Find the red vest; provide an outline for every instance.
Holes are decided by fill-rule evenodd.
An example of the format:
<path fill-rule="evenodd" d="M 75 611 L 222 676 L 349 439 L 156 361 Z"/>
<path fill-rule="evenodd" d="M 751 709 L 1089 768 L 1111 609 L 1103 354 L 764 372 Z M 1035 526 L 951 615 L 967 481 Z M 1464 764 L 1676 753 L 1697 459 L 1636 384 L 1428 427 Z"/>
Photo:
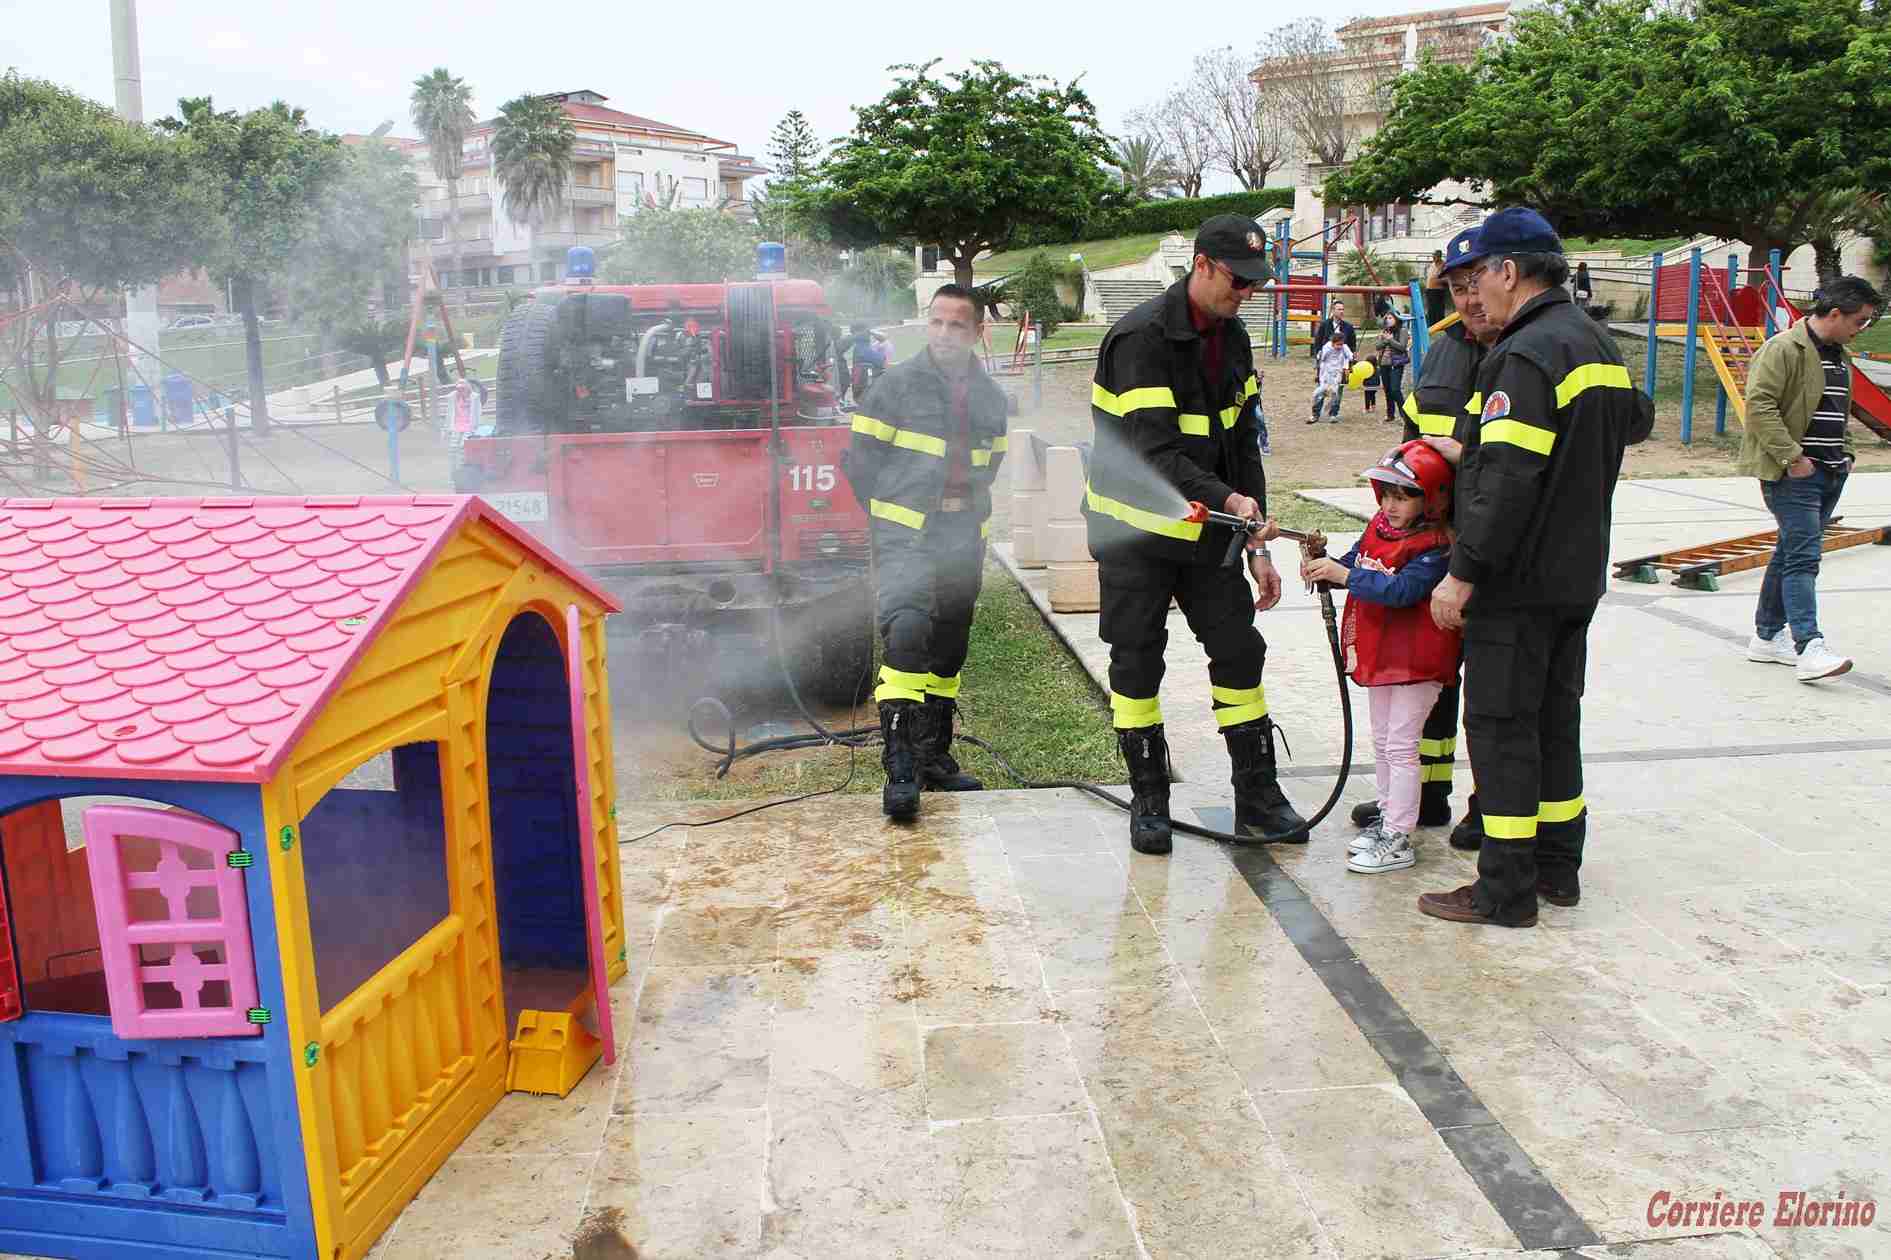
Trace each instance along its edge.
<path fill-rule="evenodd" d="M 1448 686 L 1457 679 L 1462 644 L 1459 632 L 1440 629 L 1431 618 L 1429 596 L 1410 607 L 1393 607 L 1350 596 L 1346 601 L 1341 635 L 1351 677 L 1361 686 L 1384 686 L 1436 680 Z M 1421 554 L 1449 544 L 1448 536 L 1441 530 L 1428 530 L 1398 539 L 1380 537 L 1376 517 L 1361 539 L 1359 557 L 1369 557 L 1393 573 Z"/>

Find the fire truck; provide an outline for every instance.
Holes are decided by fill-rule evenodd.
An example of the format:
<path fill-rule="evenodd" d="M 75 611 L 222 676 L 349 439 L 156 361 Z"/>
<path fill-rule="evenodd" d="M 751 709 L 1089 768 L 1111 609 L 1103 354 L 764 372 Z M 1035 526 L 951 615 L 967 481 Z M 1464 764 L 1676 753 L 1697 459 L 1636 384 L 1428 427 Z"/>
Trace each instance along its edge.
<path fill-rule="evenodd" d="M 820 285 L 773 274 L 752 282 L 620 286 L 591 284 L 589 251 L 574 249 L 566 282 L 540 289 L 505 320 L 500 336 L 495 423 L 490 434 L 467 439 L 455 478 L 460 491 L 480 494 L 620 596 L 627 613 L 613 620 L 613 637 L 628 638 L 632 677 L 678 687 L 776 679 L 778 645 L 804 697 L 848 701 L 862 688 L 871 652 L 867 519 L 841 472 L 851 418 L 836 405 L 833 371 L 837 332 Z"/>

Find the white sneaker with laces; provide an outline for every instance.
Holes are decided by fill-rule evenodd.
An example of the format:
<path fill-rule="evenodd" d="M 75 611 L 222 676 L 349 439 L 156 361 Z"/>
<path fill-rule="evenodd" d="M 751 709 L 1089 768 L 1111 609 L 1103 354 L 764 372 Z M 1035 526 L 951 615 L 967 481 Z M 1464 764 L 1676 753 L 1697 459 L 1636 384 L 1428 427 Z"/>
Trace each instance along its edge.
<path fill-rule="evenodd" d="M 1763 639 L 1754 633 L 1747 646 L 1747 658 L 1752 661 L 1764 663 L 1775 663 L 1797 666 L 1800 657 L 1794 646 L 1789 628 L 1782 628 L 1770 639 Z"/>
<path fill-rule="evenodd" d="M 1831 650 L 1823 636 L 1810 640 L 1798 655 L 1796 665 L 1797 679 L 1802 682 L 1810 682 L 1844 674 L 1852 668 L 1854 661 Z"/>
<path fill-rule="evenodd" d="M 1356 854 L 1368 851 L 1381 841 L 1385 834 L 1383 826 L 1383 815 L 1369 824 L 1349 843 L 1348 850 L 1349 854 Z"/>
<path fill-rule="evenodd" d="M 1409 836 L 1405 833 L 1387 829 L 1376 844 L 1364 851 L 1353 855 L 1347 863 L 1349 870 L 1361 873 L 1379 873 L 1412 867 L 1417 859 Z"/>

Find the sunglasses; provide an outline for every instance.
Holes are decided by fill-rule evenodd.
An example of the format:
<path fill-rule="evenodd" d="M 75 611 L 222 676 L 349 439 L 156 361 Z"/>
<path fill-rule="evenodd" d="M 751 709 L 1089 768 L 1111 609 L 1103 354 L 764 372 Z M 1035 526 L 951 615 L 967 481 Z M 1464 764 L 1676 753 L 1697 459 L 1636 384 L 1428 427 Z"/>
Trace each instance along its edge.
<path fill-rule="evenodd" d="M 1227 274 L 1232 288 L 1238 291 L 1250 291 L 1258 286 L 1262 282 L 1241 277 L 1223 264 L 1210 260 L 1212 265 L 1217 269 Z"/>

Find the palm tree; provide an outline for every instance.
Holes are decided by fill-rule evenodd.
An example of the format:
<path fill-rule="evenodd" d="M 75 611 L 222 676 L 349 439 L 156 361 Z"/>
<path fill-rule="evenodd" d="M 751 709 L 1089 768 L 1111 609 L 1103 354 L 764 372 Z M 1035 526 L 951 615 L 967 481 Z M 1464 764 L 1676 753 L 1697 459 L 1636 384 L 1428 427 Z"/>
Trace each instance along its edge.
<path fill-rule="evenodd" d="M 503 192 L 507 217 L 514 224 L 542 223 L 555 216 L 562 206 L 576 139 L 575 127 L 559 102 L 551 98 L 525 95 L 501 105 L 493 139 L 493 174 Z"/>
<path fill-rule="evenodd" d="M 458 181 L 463 171 L 463 150 L 466 133 L 476 120 L 470 105 L 472 90 L 464 80 L 454 76 L 444 67 L 437 67 L 430 73 L 415 80 L 410 101 L 410 116 L 428 145 L 432 170 L 446 184 L 449 202 L 449 235 L 455 282 L 462 280 L 463 261 L 458 228 Z"/>
<path fill-rule="evenodd" d="M 1148 199 L 1166 191 L 1174 181 L 1168 169 L 1167 156 L 1160 139 L 1150 134 L 1140 134 L 1116 141 L 1111 164 L 1115 166 L 1127 191 L 1136 199 Z"/>

